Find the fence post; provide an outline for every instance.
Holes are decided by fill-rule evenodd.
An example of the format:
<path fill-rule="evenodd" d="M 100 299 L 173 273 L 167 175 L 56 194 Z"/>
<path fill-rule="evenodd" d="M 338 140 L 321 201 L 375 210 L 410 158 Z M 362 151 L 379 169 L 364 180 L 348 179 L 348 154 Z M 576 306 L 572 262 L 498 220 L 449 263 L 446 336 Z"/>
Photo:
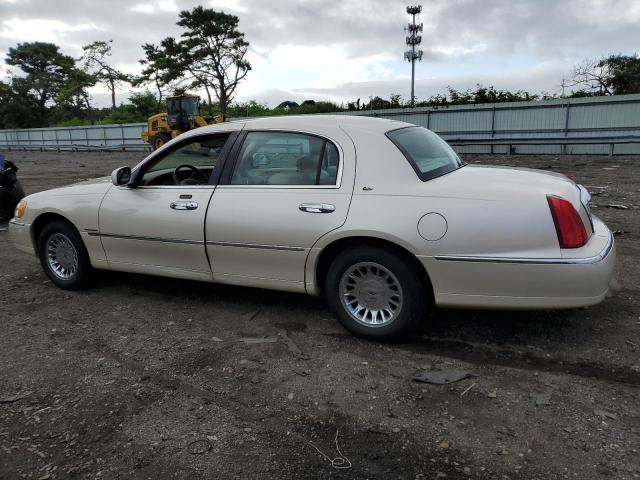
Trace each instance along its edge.
<path fill-rule="evenodd" d="M 491 139 L 493 140 L 495 136 L 495 106 L 496 105 L 492 106 L 491 115 Z M 490 154 L 494 155 L 494 150 L 493 141 L 490 146 Z"/>
<path fill-rule="evenodd" d="M 571 104 L 572 103 L 568 102 L 566 103 L 565 116 L 564 133 L 564 137 L 568 137 L 568 132 L 570 113 L 570 108 Z M 567 153 L 567 143 L 563 143 L 562 148 L 562 154 L 566 155 Z"/>

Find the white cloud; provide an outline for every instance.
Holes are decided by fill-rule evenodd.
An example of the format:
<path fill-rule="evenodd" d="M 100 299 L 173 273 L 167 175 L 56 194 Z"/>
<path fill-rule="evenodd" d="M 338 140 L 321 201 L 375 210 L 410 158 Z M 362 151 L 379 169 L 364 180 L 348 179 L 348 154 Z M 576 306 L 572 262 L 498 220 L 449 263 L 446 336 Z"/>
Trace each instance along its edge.
<path fill-rule="evenodd" d="M 139 13 L 151 13 L 154 11 L 154 7 L 150 4 L 138 4 L 132 8 L 133 11 Z"/>
<path fill-rule="evenodd" d="M 242 4 L 241 0 L 213 0 L 209 2 L 210 6 L 216 9 L 231 10 L 237 12 L 247 12 L 248 8 Z"/>
<path fill-rule="evenodd" d="M 482 43 L 469 46 L 457 46 L 453 45 L 445 46 L 438 46 L 433 48 L 433 51 L 449 57 L 454 57 L 474 54 L 483 52 L 487 50 L 487 45 Z"/>
<path fill-rule="evenodd" d="M 2 21 L 2 29 L 0 32 L 0 36 L 8 38 L 17 41 L 51 41 L 52 36 L 64 37 L 67 33 L 79 32 L 97 29 L 96 25 L 91 23 L 75 24 L 70 24 L 54 19 L 30 19 L 11 18 Z"/>
<path fill-rule="evenodd" d="M 162 0 L 158 2 L 158 6 L 162 11 L 166 11 L 171 12 L 178 11 L 178 8 L 174 1 L 170 0 Z"/>

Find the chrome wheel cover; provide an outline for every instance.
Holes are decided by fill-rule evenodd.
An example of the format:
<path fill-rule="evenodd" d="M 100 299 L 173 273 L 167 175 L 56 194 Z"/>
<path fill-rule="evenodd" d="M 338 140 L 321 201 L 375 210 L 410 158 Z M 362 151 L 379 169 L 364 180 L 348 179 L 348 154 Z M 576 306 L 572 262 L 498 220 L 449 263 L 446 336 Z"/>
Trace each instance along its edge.
<path fill-rule="evenodd" d="M 359 323 L 368 327 L 380 327 L 388 325 L 394 321 L 401 311 L 403 300 L 403 293 L 400 283 L 393 273 L 383 266 L 374 262 L 363 262 L 352 265 L 344 272 L 340 280 L 339 290 L 343 306 L 350 316 Z"/>
<path fill-rule="evenodd" d="M 55 233 L 48 238 L 46 245 L 46 253 L 47 263 L 52 273 L 57 277 L 63 280 L 69 280 L 75 275 L 78 269 L 78 256 L 75 247 L 70 239 L 65 235 L 61 233 Z"/>

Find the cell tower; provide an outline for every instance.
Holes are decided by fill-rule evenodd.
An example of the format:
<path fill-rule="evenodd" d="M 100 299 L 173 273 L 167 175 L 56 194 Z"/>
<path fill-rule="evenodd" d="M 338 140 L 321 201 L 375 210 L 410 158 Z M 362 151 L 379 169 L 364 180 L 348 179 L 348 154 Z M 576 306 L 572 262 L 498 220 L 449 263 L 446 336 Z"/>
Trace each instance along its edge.
<path fill-rule="evenodd" d="M 404 58 L 411 63 L 412 70 L 411 81 L 411 99 L 410 104 L 413 109 L 415 98 L 414 90 L 415 80 L 415 64 L 416 60 L 421 61 L 423 54 L 423 50 L 416 50 L 416 46 L 420 45 L 422 38 L 418 33 L 423 31 L 423 23 L 416 24 L 416 15 L 420 14 L 422 9 L 422 5 L 415 6 L 406 6 L 406 12 L 410 15 L 412 15 L 412 21 L 405 30 L 410 34 L 406 38 L 406 44 L 412 48 L 404 53 Z"/>

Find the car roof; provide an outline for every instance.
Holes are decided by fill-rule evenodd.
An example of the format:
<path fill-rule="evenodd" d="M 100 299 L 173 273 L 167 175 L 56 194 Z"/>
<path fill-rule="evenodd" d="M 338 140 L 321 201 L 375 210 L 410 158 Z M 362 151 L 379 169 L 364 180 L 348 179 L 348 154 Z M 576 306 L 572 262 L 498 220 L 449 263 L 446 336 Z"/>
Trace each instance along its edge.
<path fill-rule="evenodd" d="M 351 128 L 364 129 L 370 132 L 383 134 L 387 131 L 414 125 L 408 123 L 392 120 L 367 116 L 345 115 L 328 115 L 317 114 L 313 115 L 288 115 L 267 117 L 244 120 L 237 120 L 208 126 L 197 129 L 198 133 L 212 133 L 222 130 L 232 130 L 234 125 L 239 129 L 245 128 L 253 130 L 266 129 L 278 129 L 307 130 L 311 133 L 315 132 L 319 133 L 340 127 L 350 130 Z"/>

